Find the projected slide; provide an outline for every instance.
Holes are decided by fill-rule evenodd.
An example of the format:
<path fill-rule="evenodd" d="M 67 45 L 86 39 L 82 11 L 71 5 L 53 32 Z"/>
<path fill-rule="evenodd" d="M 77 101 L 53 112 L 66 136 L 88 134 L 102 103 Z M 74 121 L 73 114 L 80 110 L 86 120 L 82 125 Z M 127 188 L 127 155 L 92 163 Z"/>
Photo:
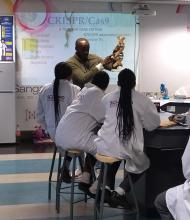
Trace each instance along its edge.
<path fill-rule="evenodd" d="M 0 16 L 0 62 L 13 62 L 14 60 L 14 35 L 13 20 L 13 16 Z"/>
<path fill-rule="evenodd" d="M 90 43 L 90 53 L 94 53 L 104 58 L 112 53 L 118 41 L 118 37 L 121 36 L 125 37 L 125 46 L 123 53 L 122 68 L 127 67 L 134 70 L 135 56 L 135 47 L 137 39 L 136 22 L 135 16 L 126 14 L 96 13 L 53 13 L 48 17 L 42 13 L 17 13 L 16 15 L 21 25 L 17 25 L 16 36 L 18 59 L 18 66 L 17 79 L 24 85 L 42 85 L 51 82 L 54 77 L 54 67 L 57 62 L 64 61 L 75 54 L 75 42 L 77 38 L 84 37 L 88 39 Z M 112 71 L 114 72 L 109 72 L 112 84 L 117 83 L 117 74 L 119 70 Z"/>

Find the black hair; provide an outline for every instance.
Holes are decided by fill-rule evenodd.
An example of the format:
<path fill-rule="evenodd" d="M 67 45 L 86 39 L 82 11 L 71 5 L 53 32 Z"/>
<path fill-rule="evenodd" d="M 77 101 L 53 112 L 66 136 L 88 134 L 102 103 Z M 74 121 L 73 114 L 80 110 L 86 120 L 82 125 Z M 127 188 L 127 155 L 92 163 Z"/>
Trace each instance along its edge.
<path fill-rule="evenodd" d="M 77 48 L 80 44 L 81 41 L 86 41 L 86 44 L 87 42 L 89 46 L 89 41 L 85 38 L 78 38 L 75 43 L 75 48 Z"/>
<path fill-rule="evenodd" d="M 118 75 L 118 86 L 120 86 L 120 95 L 116 113 L 117 115 L 117 125 L 119 132 L 119 136 L 120 140 L 124 143 L 127 140 L 129 140 L 134 130 L 134 120 L 132 102 L 132 89 L 135 87 L 136 83 L 136 78 L 134 72 L 129 69 L 125 68 L 127 69 L 123 69 Z"/>
<path fill-rule="evenodd" d="M 110 77 L 109 77 L 108 73 L 107 73 L 104 71 L 98 71 L 100 72 L 96 73 L 92 79 L 91 83 L 95 85 L 101 89 L 104 90 L 106 89 L 109 83 L 109 81 Z"/>
<path fill-rule="evenodd" d="M 71 76 L 72 74 L 72 68 L 67 63 L 63 62 L 59 62 L 58 65 L 57 63 L 54 70 L 55 78 L 53 86 L 53 91 L 54 105 L 55 117 L 55 121 L 56 125 L 58 124 L 59 120 L 60 113 L 59 98 L 59 80 L 61 79 L 65 79 Z"/>

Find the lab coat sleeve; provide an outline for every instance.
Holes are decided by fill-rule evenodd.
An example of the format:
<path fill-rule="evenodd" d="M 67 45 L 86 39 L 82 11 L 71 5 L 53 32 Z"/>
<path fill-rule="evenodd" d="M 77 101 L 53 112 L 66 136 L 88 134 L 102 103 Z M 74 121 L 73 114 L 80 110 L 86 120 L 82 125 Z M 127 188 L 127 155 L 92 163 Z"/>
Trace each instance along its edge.
<path fill-rule="evenodd" d="M 190 128 L 190 110 L 189 110 L 186 116 L 186 120 L 189 128 Z"/>
<path fill-rule="evenodd" d="M 182 158 L 182 165 L 183 173 L 186 179 L 189 180 L 190 180 L 190 137 L 189 139 L 184 152 Z"/>
<path fill-rule="evenodd" d="M 41 94 L 39 94 L 38 101 L 37 101 L 36 116 L 36 120 L 42 127 L 42 128 L 46 130 L 47 128 L 45 120 L 45 114 L 44 110 L 43 105 Z"/>
<path fill-rule="evenodd" d="M 151 131 L 157 128 L 158 126 L 159 128 L 160 122 L 160 117 L 155 106 L 152 101 L 147 98 L 145 100 L 146 105 L 145 103 L 144 107 L 145 105 L 144 112 L 142 118 L 142 122 L 143 126 L 146 130 Z"/>
<path fill-rule="evenodd" d="M 184 152 L 182 158 L 182 163 L 183 173 L 186 179 L 189 180 L 190 180 L 190 137 L 189 139 Z M 190 109 L 186 117 L 188 126 L 190 129 Z"/>

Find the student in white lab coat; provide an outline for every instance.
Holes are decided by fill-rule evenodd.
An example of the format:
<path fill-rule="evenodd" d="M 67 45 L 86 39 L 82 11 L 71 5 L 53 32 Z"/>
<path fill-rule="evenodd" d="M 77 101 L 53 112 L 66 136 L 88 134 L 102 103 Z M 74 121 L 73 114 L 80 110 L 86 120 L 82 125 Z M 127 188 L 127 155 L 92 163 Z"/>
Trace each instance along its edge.
<path fill-rule="evenodd" d="M 67 109 L 65 113 L 61 119 L 57 127 L 55 137 L 56 145 L 66 150 L 71 149 L 78 149 L 91 154 L 92 155 L 96 154 L 96 148 L 94 145 L 94 140 L 97 136 L 94 131 L 95 128 L 103 122 L 105 114 L 104 107 L 101 102 L 102 97 L 105 95 L 105 91 L 109 83 L 109 75 L 103 71 L 99 71 L 92 79 L 91 83 L 87 83 L 83 89 L 80 92 L 77 97 Z M 86 164 L 86 169 L 84 175 L 86 175 L 85 179 L 87 179 L 87 184 L 90 179 L 90 174 L 91 170 L 89 171 L 90 167 Z M 93 160 L 93 166 L 96 162 L 93 158 L 91 155 L 91 160 Z M 90 155 L 88 155 L 88 160 Z"/>
<path fill-rule="evenodd" d="M 175 187 L 171 188 L 166 191 L 161 193 L 156 197 L 155 201 L 155 205 L 160 215 L 162 220 L 186 220 L 190 219 L 190 137 L 182 157 L 182 165 L 184 177 L 186 178 L 186 181 L 182 184 Z M 190 129 L 190 110 L 187 116 L 187 120 L 188 126 Z"/>
<path fill-rule="evenodd" d="M 122 159 L 126 160 L 126 170 L 131 173 L 138 174 L 142 173 L 149 167 L 150 163 L 148 158 L 144 152 L 143 128 L 150 131 L 156 129 L 160 124 L 160 118 L 155 106 L 151 100 L 139 92 L 134 90 L 136 83 L 136 78 L 134 73 L 129 69 L 123 69 L 118 76 L 118 89 L 106 95 L 102 100 L 106 110 L 105 120 L 102 126 L 98 132 L 98 136 L 94 141 L 97 148 L 97 152 L 100 154 Z M 114 183 L 113 182 L 115 176 L 111 176 L 108 174 L 107 183 L 107 189 L 112 188 Z M 127 189 L 120 189 L 119 193 L 123 196 L 126 190 Z M 108 169 L 108 173 L 112 170 L 112 165 Z M 92 192 L 92 188 L 90 188 L 91 193 Z"/>
<path fill-rule="evenodd" d="M 44 86 L 41 90 L 39 94 L 37 105 L 36 116 L 37 121 L 42 127 L 44 129 L 48 132 L 52 140 L 54 141 L 55 137 L 55 131 L 58 123 L 60 119 L 65 112 L 68 105 L 70 105 L 80 90 L 80 87 L 74 85 L 70 82 L 72 75 L 72 70 L 68 63 L 62 62 L 61 62 L 56 65 L 54 70 L 55 76 L 55 80 L 51 83 Z"/>
<path fill-rule="evenodd" d="M 61 119 L 58 125 L 56 130 L 56 134 L 55 138 L 57 146 L 61 146 L 64 150 L 73 149 L 79 149 L 92 154 L 93 156 L 96 152 L 96 148 L 94 146 L 93 141 L 96 136 L 92 130 L 99 124 L 103 122 L 105 114 L 104 108 L 101 102 L 101 98 L 106 94 L 104 92 L 107 87 L 109 83 L 109 76 L 105 71 L 101 71 L 94 76 L 91 83 L 87 83 L 83 89 L 81 90 L 76 99 L 74 99 L 71 105 L 67 109 L 65 113 Z"/>

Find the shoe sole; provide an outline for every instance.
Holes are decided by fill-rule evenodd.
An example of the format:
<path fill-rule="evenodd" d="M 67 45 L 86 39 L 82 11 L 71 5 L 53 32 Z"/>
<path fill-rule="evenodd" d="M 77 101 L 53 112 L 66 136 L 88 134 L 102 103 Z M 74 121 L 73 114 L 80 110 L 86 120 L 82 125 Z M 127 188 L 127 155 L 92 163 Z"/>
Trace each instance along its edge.
<path fill-rule="evenodd" d="M 83 183 L 79 183 L 78 187 L 79 189 L 80 190 L 86 193 L 88 193 L 90 185 L 90 184 Z"/>

